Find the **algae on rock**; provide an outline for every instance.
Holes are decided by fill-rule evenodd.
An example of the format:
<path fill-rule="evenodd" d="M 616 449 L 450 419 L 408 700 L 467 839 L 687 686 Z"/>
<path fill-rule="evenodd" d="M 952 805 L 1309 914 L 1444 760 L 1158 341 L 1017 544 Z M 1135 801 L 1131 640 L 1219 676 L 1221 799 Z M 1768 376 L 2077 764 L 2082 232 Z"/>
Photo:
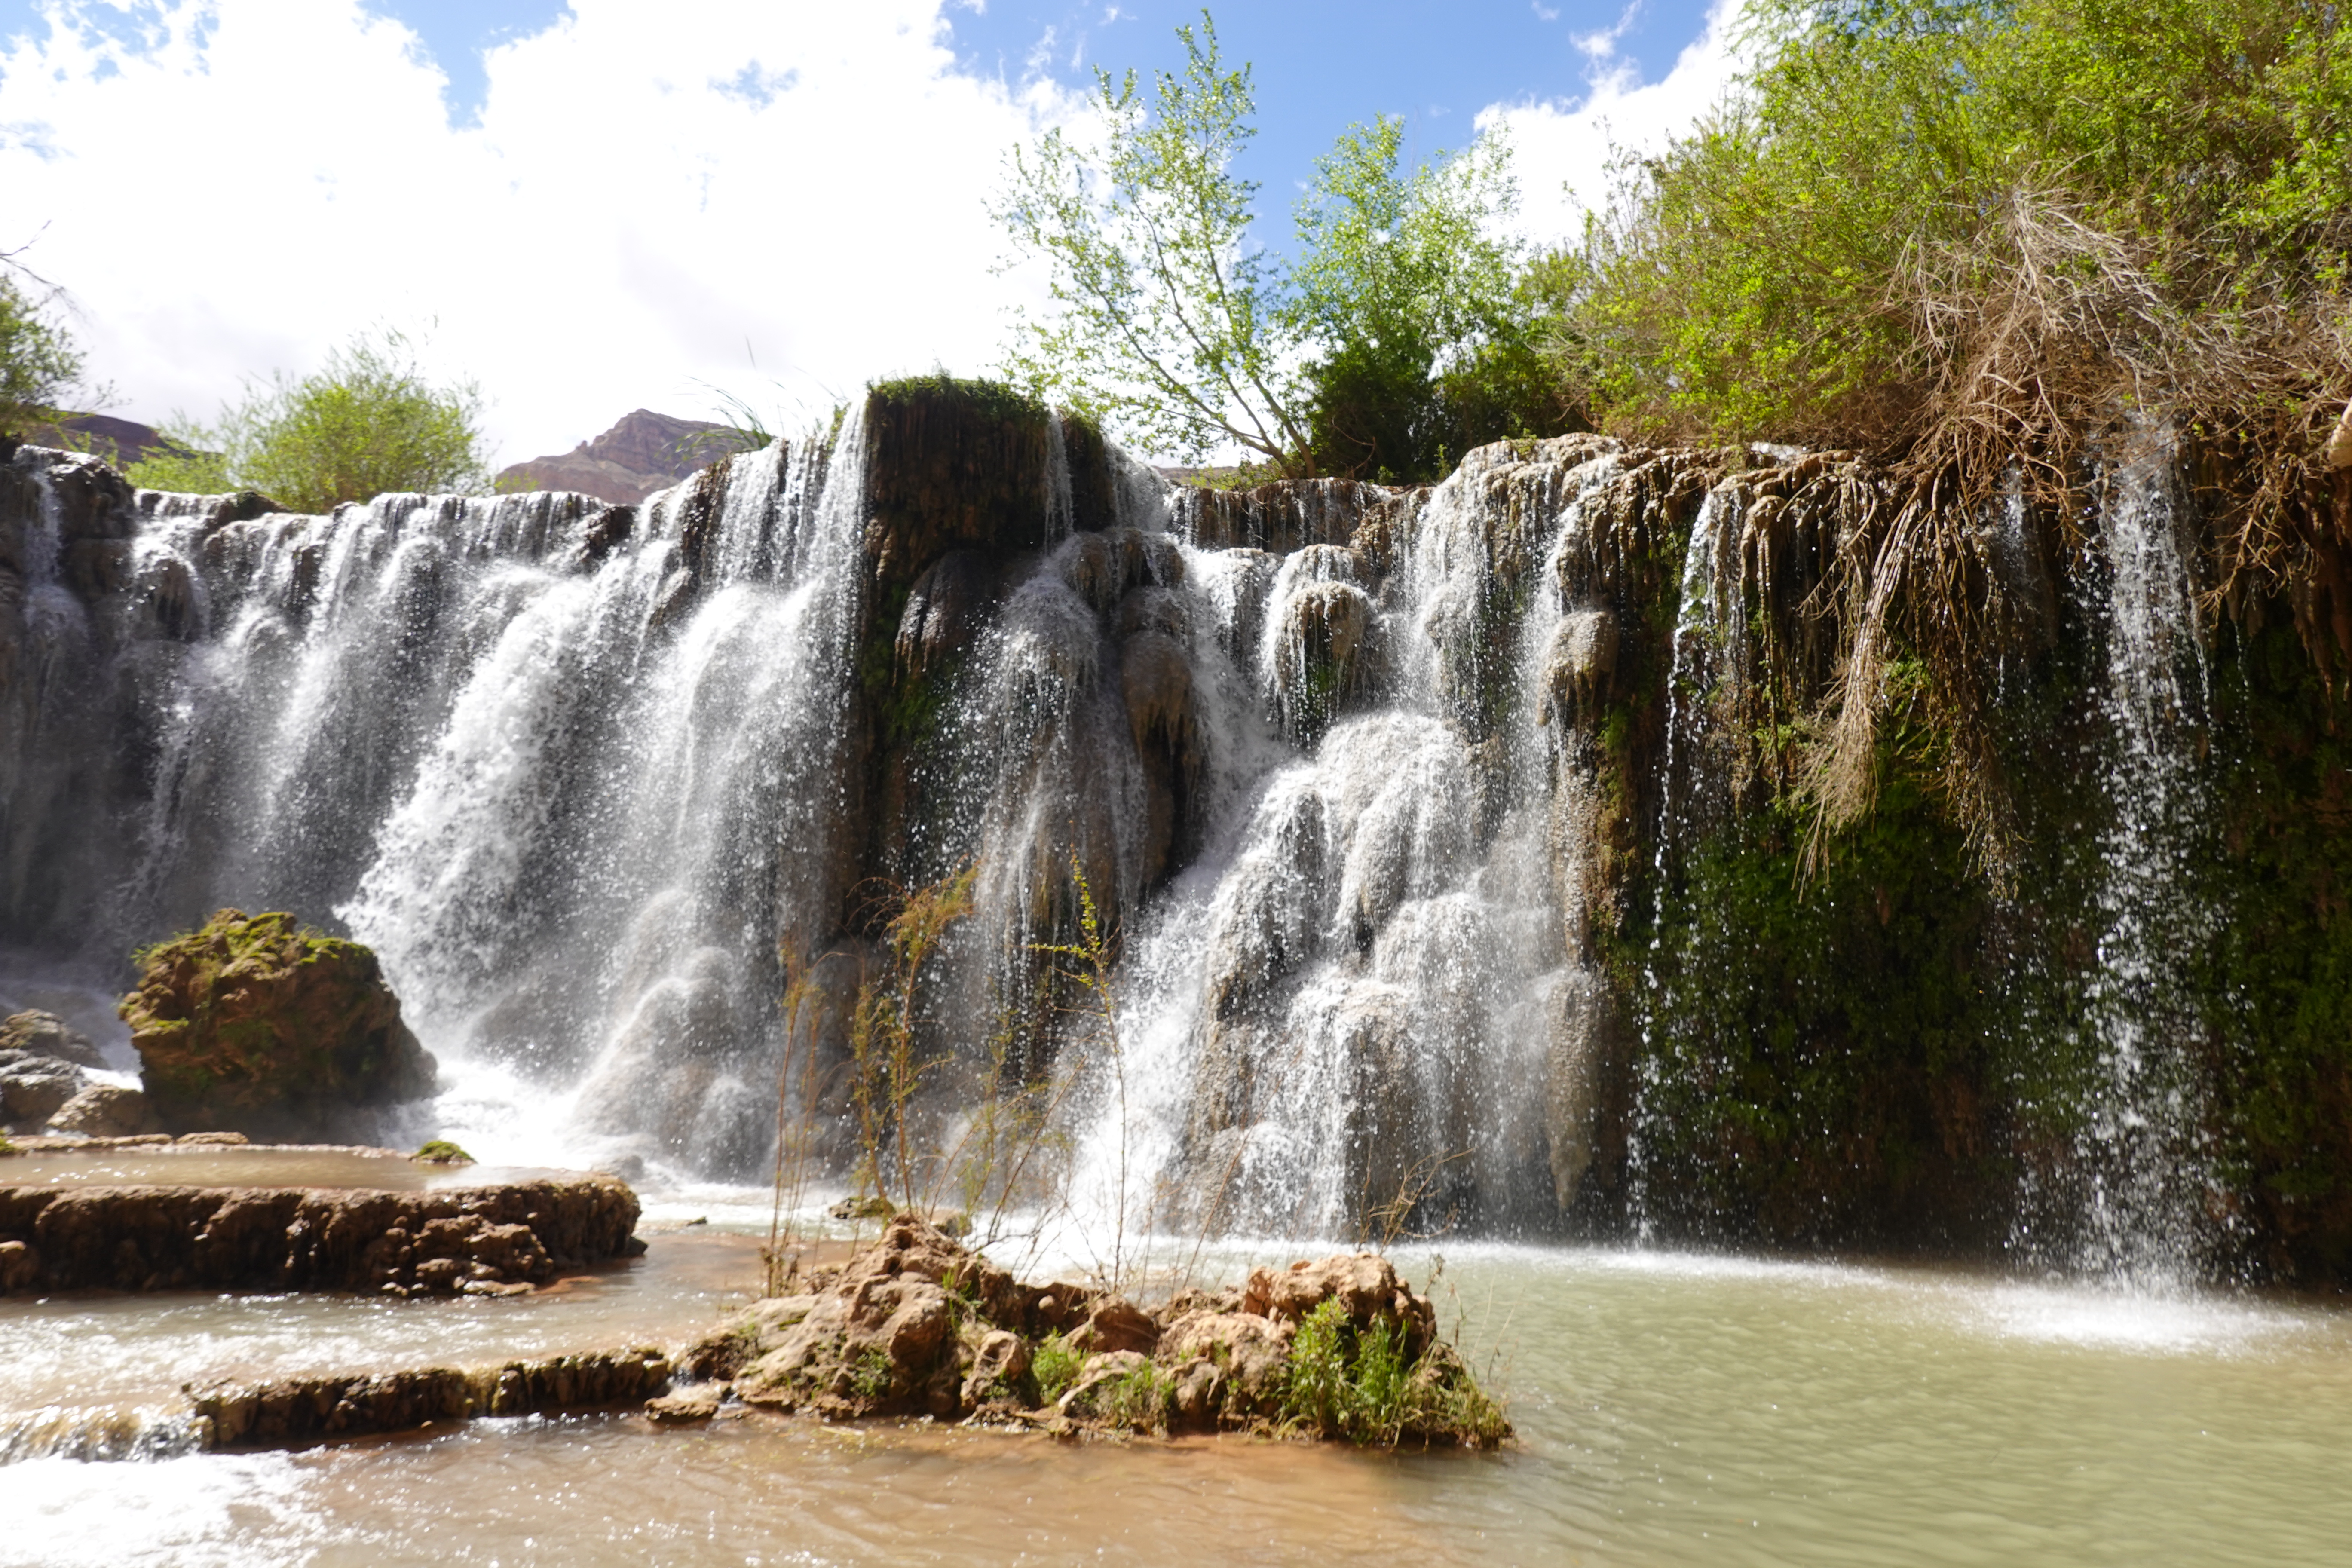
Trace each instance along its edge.
<path fill-rule="evenodd" d="M 139 952 L 142 983 L 121 1005 L 153 1106 L 169 1128 L 228 1130 L 271 1137 L 315 1137 L 350 1112 L 422 1099 L 436 1091 L 436 1064 L 408 1030 L 372 949 L 301 927 L 291 913 L 222 910 L 201 928 Z"/>

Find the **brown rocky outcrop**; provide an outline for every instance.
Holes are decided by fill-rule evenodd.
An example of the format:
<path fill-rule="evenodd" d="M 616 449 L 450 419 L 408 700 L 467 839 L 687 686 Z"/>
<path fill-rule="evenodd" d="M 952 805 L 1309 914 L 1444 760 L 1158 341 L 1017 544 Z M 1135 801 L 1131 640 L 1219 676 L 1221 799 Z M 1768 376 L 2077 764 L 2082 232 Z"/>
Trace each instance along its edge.
<path fill-rule="evenodd" d="M 422 1098 L 436 1089 L 436 1064 L 402 1021 L 399 1007 L 370 948 L 303 929 L 291 914 L 223 910 L 201 929 L 143 952 L 140 987 L 120 1005 L 141 1059 L 149 1100 L 167 1128 L 233 1130 L 261 1137 L 315 1138 L 331 1133 L 351 1112 Z"/>
<path fill-rule="evenodd" d="M 1255 1428 L 1328 1432 L 1293 1394 L 1290 1352 L 1299 1327 L 1324 1301 L 1337 1300 L 1348 1341 L 1387 1324 L 1419 1386 L 1460 1397 L 1454 1406 L 1433 1399 L 1426 1408 L 1468 1408 L 1481 1401 L 1457 1358 L 1434 1336 L 1434 1310 L 1375 1255 L 1342 1256 L 1253 1274 L 1247 1291 L 1184 1292 L 1154 1311 L 1082 1284 L 1021 1282 L 910 1214 L 897 1216 L 880 1240 L 807 1293 L 766 1300 L 679 1357 L 681 1373 L 708 1386 L 660 1400 L 648 1413 L 661 1421 L 703 1420 L 720 1407 L 715 1391 L 750 1405 L 843 1417 L 900 1414 L 1118 1430 Z M 1393 1436 L 1491 1443 L 1508 1432 L 1498 1413 L 1484 1404 L 1478 1423 L 1450 1427 L 1441 1419 L 1400 1420 Z"/>
<path fill-rule="evenodd" d="M 89 1187 L 0 1186 L 0 1246 L 21 1247 L 0 1271 L 16 1279 L 10 1290 L 76 1289 L 351 1291 L 392 1295 L 515 1293 L 573 1269 L 642 1249 L 631 1236 L 640 1209 L 631 1189 L 608 1175 L 583 1175 L 470 1188 L 405 1192 L 157 1186 Z"/>
<path fill-rule="evenodd" d="M 1426 1298 L 1414 1295 L 1386 1258 L 1373 1253 L 1332 1256 L 1318 1262 L 1297 1261 L 1282 1271 L 1263 1268 L 1253 1270 L 1241 1298 L 1240 1311 L 1286 1322 L 1299 1322 L 1325 1301 L 1337 1298 L 1352 1323 L 1361 1329 L 1379 1320 L 1404 1325 L 1417 1338 L 1425 1339 L 1434 1329 L 1433 1310 Z"/>

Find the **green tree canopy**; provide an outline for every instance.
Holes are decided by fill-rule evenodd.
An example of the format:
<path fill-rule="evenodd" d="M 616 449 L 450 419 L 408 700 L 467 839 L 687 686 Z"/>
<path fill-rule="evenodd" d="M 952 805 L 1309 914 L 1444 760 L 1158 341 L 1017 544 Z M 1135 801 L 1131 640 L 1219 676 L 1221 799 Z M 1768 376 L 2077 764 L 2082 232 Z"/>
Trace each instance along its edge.
<path fill-rule="evenodd" d="M 1232 442 L 1289 470 L 1303 470 L 1308 444 L 1279 266 L 1247 239 L 1256 186 L 1233 174 L 1233 159 L 1255 132 L 1251 69 L 1223 70 L 1213 24 L 1204 13 L 1202 29 L 1178 28 L 1188 57 L 1183 75 L 1160 71 L 1148 104 L 1132 70 L 1118 81 L 1098 69 L 1096 107 L 1103 126 L 1099 147 L 1084 147 L 1058 129 L 1013 155 L 1010 186 L 994 211 L 1021 251 L 1049 262 L 1054 313 L 1034 322 L 1007 357 L 1010 374 L 1025 386 L 1163 450 L 1197 457 Z"/>
<path fill-rule="evenodd" d="M 1225 69 L 1207 13 L 1199 29 L 1178 28 L 1187 54 L 1182 73 L 1159 72 L 1148 100 L 1132 71 L 1118 80 L 1097 72 L 1098 142 L 1085 144 L 1058 130 L 1015 153 L 997 214 L 1020 253 L 1049 263 L 1052 311 L 1023 324 L 1005 369 L 1033 395 L 1067 405 L 1156 450 L 1194 458 L 1234 446 L 1294 477 L 1333 471 L 1389 479 L 1433 478 L 1447 458 L 1478 442 L 1557 426 L 1566 404 L 1540 351 L 1549 297 L 1517 246 L 1495 236 L 1517 203 L 1505 145 L 1485 139 L 1460 155 L 1403 171 L 1402 120 L 1351 128 L 1323 161 L 1297 214 L 1302 259 L 1291 268 L 1252 237 L 1257 186 L 1235 175 L 1233 162 L 1255 132 L 1250 68 Z"/>
<path fill-rule="evenodd" d="M 1323 160 L 1297 213 L 1302 258 L 1293 273 L 1287 320 L 1313 354 L 1305 370 L 1310 443 L 1321 468 L 1385 479 L 1432 477 L 1472 446 L 1557 424 L 1564 410 L 1539 348 L 1547 306 L 1542 271 L 1530 269 L 1519 246 L 1496 232 L 1517 207 L 1507 142 L 1483 136 L 1463 153 L 1401 172 L 1404 121 L 1384 117 L 1349 130 Z"/>
<path fill-rule="evenodd" d="M 0 435 L 23 437 L 30 426 L 51 421 L 67 395 L 79 384 L 84 358 L 68 331 L 49 313 L 53 292 L 29 290 L 10 269 L 0 268 Z"/>
<path fill-rule="evenodd" d="M 142 487 L 205 492 L 250 488 L 299 510 L 316 511 L 394 491 L 478 492 L 488 489 L 489 477 L 479 424 L 482 398 L 472 381 L 436 384 L 419 368 L 415 345 L 403 333 L 388 330 L 331 351 L 321 369 L 299 380 L 278 372 L 267 384 L 248 384 L 244 396 L 208 427 L 176 416 L 165 434 L 198 456 L 153 458 L 133 466 L 129 477 Z"/>

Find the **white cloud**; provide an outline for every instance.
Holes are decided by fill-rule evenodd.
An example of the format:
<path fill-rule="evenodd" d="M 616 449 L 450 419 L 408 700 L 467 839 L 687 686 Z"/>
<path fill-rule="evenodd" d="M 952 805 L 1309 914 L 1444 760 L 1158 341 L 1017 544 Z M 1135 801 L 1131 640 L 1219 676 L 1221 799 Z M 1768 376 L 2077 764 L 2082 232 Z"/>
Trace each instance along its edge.
<path fill-rule="evenodd" d="M 1741 63 L 1730 38 L 1738 26 L 1742 0 L 1715 0 L 1701 36 L 1686 46 L 1667 75 L 1656 83 L 1640 85 L 1631 61 L 1617 58 L 1616 44 L 1638 7 L 1629 7 L 1615 27 L 1575 40 L 1592 64 L 1589 92 L 1580 100 L 1490 105 L 1475 120 L 1481 132 L 1496 128 L 1508 133 L 1522 197 L 1520 227 L 1531 237 L 1543 242 L 1569 241 L 1580 234 L 1583 213 L 1607 200 L 1612 153 L 1652 151 L 1684 132 L 1719 100 Z"/>
<path fill-rule="evenodd" d="M 1575 47 L 1597 66 L 1604 68 L 1616 57 L 1618 44 L 1638 17 L 1641 8 L 1641 0 L 1633 0 L 1625 8 L 1613 26 L 1574 36 L 1571 40 Z"/>
<path fill-rule="evenodd" d="M 874 375 L 933 366 L 976 373 L 995 359 L 1005 306 L 1035 300 L 1034 279 L 991 275 L 1003 241 L 983 209 L 1009 145 L 1076 108 L 1050 81 L 1011 86 L 958 73 L 940 31 L 940 0 L 579 0 L 554 27 L 490 50 L 480 122 L 455 130 L 446 122 L 442 78 L 410 31 L 348 0 L 163 0 L 147 47 L 130 48 L 79 27 L 70 2 L 0 58 L 0 186 L 14 226 L 50 226 L 28 259 L 74 291 L 92 373 L 116 385 L 131 417 L 210 414 L 244 375 L 313 367 L 330 346 L 373 322 L 436 325 L 437 356 L 482 381 L 502 461 L 566 448 L 639 404 L 692 416 L 716 402 L 697 382 L 715 383 L 772 407 L 774 376 L 813 409 Z"/>

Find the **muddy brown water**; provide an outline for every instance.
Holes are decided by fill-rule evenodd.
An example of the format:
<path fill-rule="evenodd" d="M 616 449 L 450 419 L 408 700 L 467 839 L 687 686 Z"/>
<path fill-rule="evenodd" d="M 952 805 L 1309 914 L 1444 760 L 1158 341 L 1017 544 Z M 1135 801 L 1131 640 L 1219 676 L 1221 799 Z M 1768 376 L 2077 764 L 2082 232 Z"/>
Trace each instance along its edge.
<path fill-rule="evenodd" d="M 1326 1562 L 1374 1551 L 1425 1562 L 1625 1564 L 2352 1563 L 2352 1315 L 2330 1307 L 2225 1295 L 2141 1296 L 1939 1270 L 1801 1265 L 1620 1252 L 1483 1247 L 1448 1255 L 1440 1305 L 1510 1401 L 1521 1440 L 1501 1455 L 1386 1455 L 1240 1439 L 1083 1444 L 919 1426 L 838 1427 L 759 1416 L 667 1432 L 631 1414 L 487 1421 L 444 1432 L 289 1454 L 186 1456 L 131 1464 L 44 1458 L 0 1467 L 0 1564 L 499 1564 Z M 747 1296 L 757 1275 L 757 1237 L 697 1226 L 654 1236 L 647 1258 L 518 1301 L 98 1298 L 0 1305 L 0 1409 L 149 1397 L 190 1376 L 430 1358 L 452 1363 L 635 1340 L 677 1343 Z M 1425 1279 L 1434 1260 L 1407 1252 L 1399 1265 Z"/>

